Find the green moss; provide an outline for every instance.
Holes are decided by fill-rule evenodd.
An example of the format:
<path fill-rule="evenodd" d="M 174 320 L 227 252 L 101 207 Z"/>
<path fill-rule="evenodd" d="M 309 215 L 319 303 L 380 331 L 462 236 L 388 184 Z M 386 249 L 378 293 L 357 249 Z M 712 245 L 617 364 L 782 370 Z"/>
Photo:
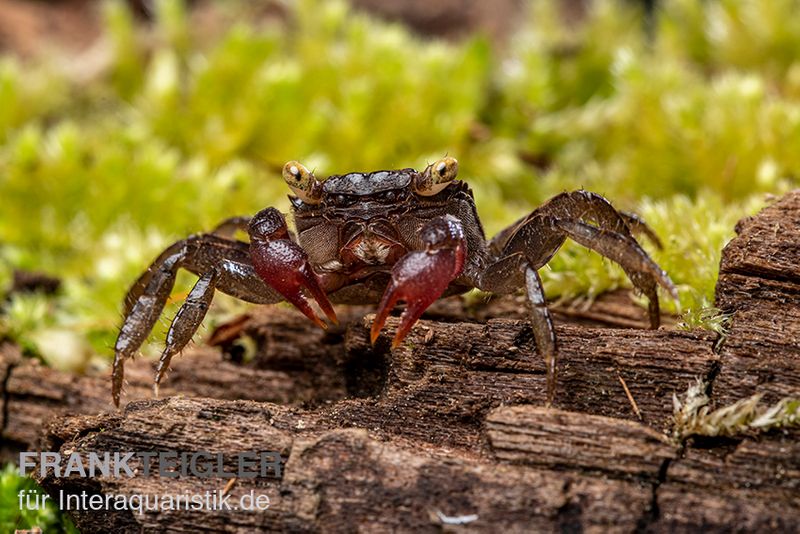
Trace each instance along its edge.
<path fill-rule="evenodd" d="M 229 215 L 252 213 L 269 204 L 288 210 L 279 169 L 285 160 L 300 159 L 323 175 L 345 171 L 422 165 L 447 153 L 459 157 L 462 175 L 472 184 L 487 232 L 492 234 L 559 191 L 584 187 L 606 195 L 618 208 L 640 212 L 665 242 L 664 251 L 649 250 L 678 284 L 684 324 L 721 328 L 721 318 L 711 310 L 721 247 L 732 237 L 735 221 L 763 206 L 765 194 L 778 194 L 798 184 L 800 158 L 792 143 L 800 134 L 800 71 L 787 51 L 799 41 L 790 1 L 753 0 L 715 3 L 670 2 L 659 12 L 652 41 L 645 36 L 642 14 L 625 3 L 599 1 L 581 26 L 562 24 L 549 3 L 537 2 L 506 50 L 498 51 L 478 37 L 459 43 L 422 40 L 398 25 L 375 21 L 336 2 L 304 0 L 291 7 L 288 25 L 252 25 L 247 3 L 227 3 L 223 15 L 233 22 L 226 30 L 209 31 L 189 25 L 183 3 L 156 2 L 157 24 L 141 30 L 120 0 L 104 6 L 110 63 L 75 72 L 48 58 L 24 66 L 10 57 L 0 60 L 0 181 L 0 284 L 9 285 L 12 269 L 44 270 L 65 281 L 57 297 L 13 296 L 0 318 L 0 329 L 54 365 L 82 369 L 96 353 L 109 358 L 125 289 L 168 242 L 210 227 Z M 568 243 L 543 273 L 549 298 L 591 297 L 628 282 L 621 271 L 595 254 Z M 210 322 L 242 308 L 242 303 L 217 298 Z M 192 277 L 180 276 L 174 300 L 185 292 Z M 69 345 L 72 356 L 52 351 Z"/>
<path fill-rule="evenodd" d="M 39 527 L 43 532 L 64 533 L 79 533 L 66 514 L 61 514 L 51 500 L 47 501 L 45 506 L 38 510 L 27 509 L 26 505 L 20 508 L 18 495 L 23 491 L 31 491 L 38 495 L 45 494 L 31 478 L 19 476 L 16 466 L 8 464 L 0 472 L 0 529 L 4 532 L 11 532 Z"/>

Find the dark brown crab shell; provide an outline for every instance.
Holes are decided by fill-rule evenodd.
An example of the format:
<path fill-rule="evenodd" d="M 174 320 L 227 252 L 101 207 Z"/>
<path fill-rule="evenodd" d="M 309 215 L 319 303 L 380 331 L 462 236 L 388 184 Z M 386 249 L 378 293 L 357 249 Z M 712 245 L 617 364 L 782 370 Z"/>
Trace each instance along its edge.
<path fill-rule="evenodd" d="M 409 168 L 398 170 L 388 170 L 365 173 L 351 173 L 343 175 L 332 175 L 322 183 L 323 194 L 335 195 L 340 194 L 344 195 L 367 196 L 391 190 L 408 188 L 414 177 L 419 174 L 416 170 Z"/>
<path fill-rule="evenodd" d="M 318 213 L 320 209 L 350 209 L 349 214 L 354 218 L 361 218 L 365 215 L 364 210 L 373 217 L 375 209 L 382 209 L 381 206 L 391 206 L 407 199 L 412 192 L 414 180 L 419 176 L 419 172 L 410 168 L 405 169 L 376 171 L 368 173 L 349 173 L 345 175 L 333 175 L 321 182 L 321 189 L 322 197 L 319 205 L 309 205 L 296 196 L 289 195 L 290 201 L 296 213 L 306 213 L 311 212 Z M 360 205 L 364 209 L 359 209 L 356 205 Z"/>

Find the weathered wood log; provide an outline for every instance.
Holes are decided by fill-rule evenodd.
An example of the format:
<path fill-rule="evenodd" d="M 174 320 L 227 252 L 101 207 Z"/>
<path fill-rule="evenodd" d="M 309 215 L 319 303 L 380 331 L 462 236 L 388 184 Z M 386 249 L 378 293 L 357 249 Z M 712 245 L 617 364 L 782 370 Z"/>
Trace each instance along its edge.
<path fill-rule="evenodd" d="M 639 478 L 655 482 L 664 461 L 675 458 L 678 447 L 662 433 L 631 421 L 523 405 L 495 409 L 486 416 L 485 428 L 494 457 L 502 461 L 546 468 L 579 470 L 604 474 L 617 478 Z"/>
<path fill-rule="evenodd" d="M 322 531 L 448 530 L 460 523 L 470 531 L 732 531 L 799 530 L 800 519 L 800 433 L 797 429 L 728 438 L 706 438 L 677 443 L 670 436 L 672 399 L 698 377 L 708 380 L 713 402 L 720 406 L 759 391 L 771 400 L 798 392 L 800 312 L 800 192 L 795 192 L 738 227 L 739 235 L 724 251 L 717 297 L 718 305 L 733 316 L 721 353 L 715 354 L 716 335 L 701 331 L 614 329 L 557 324 L 561 351 L 556 406 L 544 409 L 544 365 L 534 354 L 532 335 L 513 299 L 500 302 L 502 320 L 456 303 L 442 303 L 397 350 L 389 350 L 389 338 L 381 337 L 374 347 L 367 341 L 370 317 L 355 309 L 348 326 L 325 334 L 282 308 L 259 312 L 215 336 L 222 351 L 208 348 L 186 351 L 165 384 L 163 400 L 131 400 L 148 397 L 152 371 L 147 361 L 129 366 L 128 404 L 121 413 L 110 409 L 106 376 L 70 377 L 19 359 L 0 358 L 0 370 L 5 369 L 3 437 L 32 448 L 48 409 L 54 414 L 38 446 L 44 450 L 71 452 L 145 450 L 235 452 L 275 449 L 287 460 L 281 476 L 237 480 L 230 492 L 235 500 L 252 490 L 271 496 L 271 507 L 266 512 L 166 511 L 137 514 L 126 511 L 72 513 L 83 532 L 196 531 L 251 532 L 261 530 Z M 39 480 L 49 493 L 86 491 L 100 495 L 160 495 L 221 489 L 228 480 L 192 477 L 58 478 L 51 472 Z M 255 357 L 241 361 L 242 347 L 257 346 Z M 64 417 L 67 412 L 94 415 Z"/>
<path fill-rule="evenodd" d="M 796 192 L 786 196 L 754 217 L 740 221 L 736 228 L 738 235 L 724 250 L 717 289 L 717 306 L 732 315 L 730 329 L 721 354 L 722 361 L 721 372 L 715 383 L 715 397 L 718 402 L 725 404 L 758 392 L 764 393 L 767 400 L 774 401 L 784 396 L 800 396 L 800 193 Z"/>
<path fill-rule="evenodd" d="M 302 334 L 290 338 L 288 325 L 299 326 L 290 310 L 255 316 L 246 328 L 264 347 L 258 359 L 246 366 L 223 360 L 215 350 L 198 349 L 179 359 L 161 391 L 162 396 L 178 394 L 224 399 L 245 399 L 311 406 L 349 396 L 348 400 L 321 407 L 331 428 L 356 423 L 366 428 L 378 426 L 391 434 L 468 448 L 480 448 L 477 430 L 486 412 L 500 404 L 542 403 L 545 377 L 543 362 L 535 356 L 531 331 L 525 321 L 500 319 L 483 324 L 421 322 L 402 347 L 390 353 L 387 339 L 381 339 L 375 348 L 370 346 L 367 327 L 361 322 L 352 323 L 338 343 L 322 343 L 323 332 L 303 324 Z M 714 337 L 704 332 L 599 329 L 559 326 L 561 372 L 556 407 L 629 419 L 638 417 L 625 392 L 626 384 L 644 421 L 663 431 L 669 426 L 673 393 L 682 393 L 695 377 L 709 375 L 718 359 L 711 349 Z M 57 372 L 29 359 L 19 359 L 7 378 L 4 397 L 8 412 L 3 425 L 3 438 L 23 445 L 34 444 L 43 422 L 56 412 L 93 414 L 111 410 L 107 375 L 76 376 Z M 127 398 L 151 398 L 152 363 L 142 360 L 129 365 Z M 288 339 L 308 343 L 308 355 L 283 352 Z M 267 363 L 278 368 L 258 369 Z M 390 328 L 397 327 L 397 319 L 391 319 Z"/>
<path fill-rule="evenodd" d="M 386 340 L 371 348 L 363 318 L 369 308 L 351 308 L 342 315 L 344 327 L 323 331 L 286 308 L 267 308 L 234 324 L 229 330 L 212 336 L 223 352 L 206 347 L 189 350 L 186 355 L 175 359 L 170 373 L 160 389 L 161 396 L 182 395 L 234 400 L 245 399 L 311 407 L 348 397 L 376 397 L 386 385 L 390 367 L 399 375 L 388 384 L 385 414 L 368 408 L 362 417 L 395 418 L 402 419 L 418 412 L 442 412 L 441 397 L 465 400 L 449 409 L 455 425 L 445 431 L 451 439 L 474 440 L 474 432 L 463 421 L 500 403 L 541 402 L 544 387 L 542 362 L 535 357 L 531 332 L 524 320 L 492 320 L 487 324 L 422 321 L 403 348 L 390 355 Z M 711 351 L 712 335 L 703 332 L 591 329 L 559 327 L 564 372 L 558 406 L 592 412 L 592 405 L 602 403 L 602 414 L 636 418 L 618 377 L 628 380 L 633 396 L 643 398 L 640 408 L 643 418 L 661 429 L 668 424 L 672 392 L 681 392 L 695 376 L 709 374 L 717 358 Z M 5 378 L 2 401 L 7 408 L 0 428 L 7 447 L 13 451 L 33 447 L 46 420 L 57 414 L 94 414 L 111 410 L 107 370 L 82 375 L 62 374 L 33 359 L 22 358 L 14 345 L 0 346 L 0 371 Z M 152 398 L 153 362 L 141 358 L 127 364 L 125 400 Z M 506 299 L 470 312 L 485 317 L 488 307 L 497 308 L 499 314 L 525 316 L 515 299 Z M 343 421 L 364 409 L 365 403 L 342 403 L 330 412 L 332 420 Z M 451 319 L 467 312 L 457 301 L 438 306 L 434 316 Z M 599 301 L 597 308 L 631 314 L 620 295 Z M 259 348 L 247 363 L 242 362 L 239 353 L 247 345 Z M 671 353 L 661 351 L 665 340 L 675 341 Z M 462 393 L 453 392 L 453 386 L 465 389 Z M 487 385 L 486 377 L 498 376 Z M 390 328 L 396 327 L 396 320 L 390 319 Z"/>
<path fill-rule="evenodd" d="M 687 449 L 684 455 L 669 464 L 664 482 L 657 488 L 658 519 L 651 525 L 665 531 L 706 531 L 710 530 L 750 532 L 797 532 L 800 528 L 800 430 L 775 431 L 760 437 L 734 440 L 718 439 L 702 441 Z"/>
<path fill-rule="evenodd" d="M 529 406 L 500 408 L 489 414 L 485 431 L 478 431 L 487 444 L 482 455 L 398 438 L 385 441 L 374 431 L 356 428 L 320 430 L 326 423 L 308 413 L 266 403 L 175 398 L 131 403 L 124 413 L 69 419 L 52 425 L 46 448 L 63 451 L 156 450 L 231 452 L 268 449 L 280 451 L 287 460 L 282 478 L 239 479 L 231 493 L 234 503 L 251 490 L 270 497 L 272 506 L 262 513 L 177 511 L 150 514 L 81 512 L 74 514 L 79 524 L 91 531 L 167 530 L 171 532 L 287 530 L 350 531 L 365 527 L 377 531 L 438 530 L 456 517 L 471 519 L 469 530 L 493 532 L 500 528 L 518 532 L 583 529 L 601 531 L 724 529 L 739 524 L 757 531 L 773 527 L 788 532 L 800 524 L 800 494 L 797 490 L 797 433 L 775 440 L 747 440 L 727 451 L 733 462 L 699 451 L 679 459 L 677 445 L 637 422 Z M 53 495 L 60 491 L 134 495 L 197 494 L 224 487 L 226 480 L 193 477 L 61 478 L 50 476 L 41 481 Z"/>
<path fill-rule="evenodd" d="M 108 374 L 74 375 L 53 370 L 36 360 L 20 357 L 16 348 L 7 344 L 0 349 L 0 366 L 5 368 L 4 376 L 2 434 L 6 460 L 13 460 L 17 451 L 35 448 L 46 421 L 57 415 L 82 414 L 97 414 L 114 410 L 109 395 Z M 297 377 L 286 371 L 247 368 L 221 359 L 218 351 L 202 348 L 192 351 L 191 357 L 177 360 L 169 383 L 160 389 L 162 397 L 178 394 L 227 399 L 249 398 L 254 400 L 287 403 L 305 398 L 333 396 L 332 389 L 315 389 L 313 384 L 303 383 L 303 376 Z M 127 395 L 140 399 L 151 398 L 153 377 L 152 362 L 141 359 L 128 366 Z"/>
<path fill-rule="evenodd" d="M 365 526 L 374 531 L 436 531 L 452 517 L 470 518 L 470 529 L 493 531 L 500 527 L 519 532 L 586 526 L 597 529 L 633 530 L 651 504 L 651 486 L 634 474 L 632 480 L 588 476 L 578 472 L 558 472 L 492 462 L 478 455 L 457 453 L 435 446 L 419 446 L 401 440 L 384 443 L 367 430 L 354 428 L 313 432 L 296 423 L 309 417 L 264 403 L 171 398 L 163 401 L 132 403 L 123 415 L 110 414 L 91 419 L 91 428 L 74 425 L 74 418 L 52 427 L 50 448 L 79 445 L 81 451 L 109 450 L 143 444 L 179 450 L 197 450 L 197 436 L 215 436 L 213 450 L 234 451 L 264 446 L 282 452 L 288 458 L 282 479 L 239 479 L 232 491 L 234 501 L 252 489 L 270 495 L 275 505 L 263 513 L 199 514 L 195 512 L 161 513 L 136 517 L 129 513 L 102 524 L 178 532 L 285 530 L 314 531 L 351 531 Z M 169 479 L 136 477 L 122 481 L 101 477 L 93 480 L 95 491 L 134 493 L 200 493 L 226 483 L 191 477 Z M 640 424 L 573 413 L 564 427 L 567 440 L 571 431 L 583 432 L 583 426 L 601 418 L 610 428 Z M 59 486 L 70 490 L 87 479 L 46 479 L 45 484 L 52 490 Z M 95 530 L 96 514 L 78 514 L 77 520 Z M 595 456 L 599 463 L 613 455 L 613 448 L 602 448 Z M 592 513 L 581 519 L 584 503 L 591 503 Z M 647 473 L 647 477 L 657 475 L 657 465 Z M 644 433 L 641 441 L 650 442 L 653 438 Z"/>

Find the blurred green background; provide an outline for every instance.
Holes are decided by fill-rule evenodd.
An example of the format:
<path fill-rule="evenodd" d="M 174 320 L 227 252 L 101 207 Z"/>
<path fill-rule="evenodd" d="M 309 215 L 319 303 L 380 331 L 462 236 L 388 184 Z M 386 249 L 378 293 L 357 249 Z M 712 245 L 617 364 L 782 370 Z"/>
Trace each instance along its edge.
<path fill-rule="evenodd" d="M 56 367 L 76 371 L 109 363 L 125 290 L 159 251 L 173 240 L 211 227 L 227 216 L 253 213 L 267 205 L 289 209 L 279 167 L 287 160 L 299 159 L 323 176 L 347 171 L 422 166 L 448 153 L 460 159 L 462 177 L 471 183 L 487 231 L 492 234 L 558 192 L 582 187 L 606 195 L 617 207 L 640 213 L 664 240 L 665 250 L 651 252 L 679 286 L 683 325 L 720 329 L 722 320 L 712 307 L 720 253 L 741 217 L 754 213 L 771 198 L 797 185 L 800 165 L 800 2 L 792 0 L 664 0 L 647 16 L 635 2 L 593 1 L 576 17 L 565 17 L 557 2 L 533 1 L 504 39 L 473 34 L 452 41 L 418 36 L 400 24 L 379 21 L 336 1 L 279 2 L 281 17 L 262 17 L 256 2 L 213 2 L 216 24 L 201 24 L 182 2 L 156 0 L 151 24 L 139 23 L 126 2 L 103 2 L 99 42 L 78 58 L 56 50 L 23 59 L 7 53 L 0 60 L 0 293 L 6 294 L 0 309 L 0 337 L 17 341 L 26 352 Z M 597 255 L 569 243 L 542 273 L 549 299 L 589 297 L 628 284 L 621 270 Z M 56 293 L 11 291 L 15 271 L 41 272 L 61 280 Z M 50 511 L 3 519 L 3 525 L 71 528 Z M 16 511 L 16 490 L 31 484 L 7 469 L 0 478 L 0 496 Z M 244 304 L 219 296 L 207 322 L 218 321 L 245 308 Z M 174 294 L 178 302 L 192 280 L 183 275 Z M 145 353 L 156 351 L 164 332 L 159 327 Z"/>
<path fill-rule="evenodd" d="M 684 324 L 714 326 L 713 292 L 721 247 L 732 237 L 735 221 L 797 183 L 800 158 L 800 21 L 795 0 L 664 1 L 649 20 L 634 2 L 593 1 L 578 21 L 565 22 L 555 2 L 534 2 L 503 43 L 477 35 L 449 42 L 419 37 L 400 25 L 378 21 L 335 1 L 304 0 L 285 4 L 282 20 L 258 20 L 248 2 L 226 2 L 217 9 L 224 23 L 211 30 L 195 23 L 181 2 L 157 1 L 152 25 L 137 24 L 127 4 L 112 1 L 102 4 L 102 44 L 72 63 L 54 53 L 23 60 L 6 55 L 0 62 L 0 288 L 10 288 L 14 270 L 43 272 L 62 280 L 56 295 L 12 293 L 0 312 L 0 331 L 53 366 L 75 370 L 108 361 L 120 318 L 120 304 L 127 287 L 165 245 L 190 233 L 206 230 L 228 215 L 251 214 L 268 204 L 287 210 L 286 189 L 278 173 L 283 162 L 297 158 L 322 174 L 423 165 L 447 153 L 459 158 L 462 176 L 473 186 L 479 210 L 490 235 L 559 191 L 583 187 L 605 195 L 619 208 L 639 212 L 665 241 L 665 251 L 652 253 L 679 286 Z M 569 245 L 543 271 L 548 298 L 590 297 L 628 283 L 620 270 L 594 253 Z M 240 310 L 243 304 L 219 297 L 209 320 Z M 192 280 L 181 278 L 176 301 Z"/>

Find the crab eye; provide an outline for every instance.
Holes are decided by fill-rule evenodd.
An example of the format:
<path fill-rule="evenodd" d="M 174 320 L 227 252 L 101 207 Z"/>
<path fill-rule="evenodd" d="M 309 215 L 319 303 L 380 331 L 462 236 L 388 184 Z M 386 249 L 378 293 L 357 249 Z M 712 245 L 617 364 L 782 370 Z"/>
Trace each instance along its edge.
<path fill-rule="evenodd" d="M 415 192 L 423 196 L 431 196 L 437 194 L 449 185 L 456 178 L 458 170 L 458 163 L 456 159 L 448 156 L 427 167 L 418 177 L 415 181 L 414 186 Z"/>
<path fill-rule="evenodd" d="M 321 194 L 321 184 L 308 169 L 296 161 L 290 161 L 283 166 L 282 175 L 285 181 L 292 191 L 304 202 L 308 204 L 316 204 L 320 202 Z"/>
<path fill-rule="evenodd" d="M 439 183 L 451 182 L 456 178 L 458 170 L 458 163 L 456 159 L 451 157 L 446 157 L 433 164 L 435 172 L 439 179 Z"/>

